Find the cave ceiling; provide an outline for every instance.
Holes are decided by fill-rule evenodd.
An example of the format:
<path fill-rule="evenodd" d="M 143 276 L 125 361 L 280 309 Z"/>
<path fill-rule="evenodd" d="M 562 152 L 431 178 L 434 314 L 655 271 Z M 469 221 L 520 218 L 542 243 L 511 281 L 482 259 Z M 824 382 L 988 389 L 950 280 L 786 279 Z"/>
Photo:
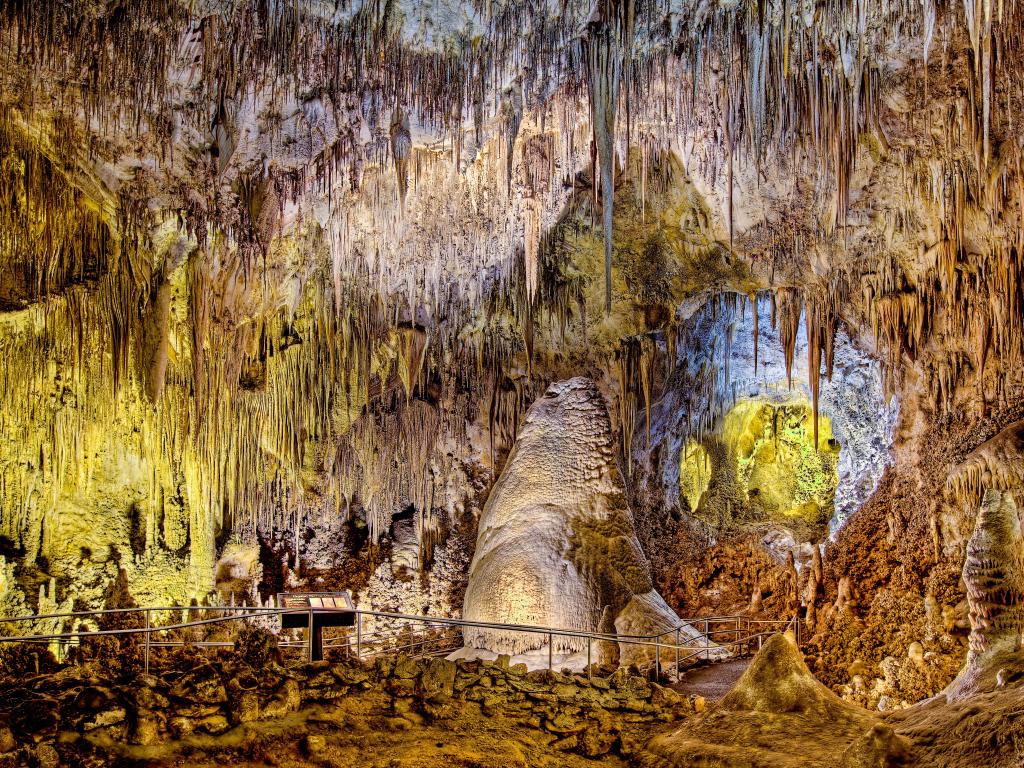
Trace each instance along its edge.
<path fill-rule="evenodd" d="M 680 2 L 661 0 L 409 2 L 1 0 L 0 41 L 0 342 L 5 536 L 29 552 L 47 550 L 47 512 L 88 493 L 106 475 L 136 479 L 137 503 L 161 508 L 146 529 L 172 552 L 189 547 L 196 581 L 207 577 L 221 535 L 241 519 L 285 524 L 329 503 L 347 508 L 356 494 L 377 537 L 401 501 L 428 510 L 444 495 L 469 443 L 492 468 L 509 445 L 526 408 L 551 380 L 581 373 L 602 379 L 626 463 L 651 460 L 652 402 L 696 338 L 687 324 L 708 301 L 733 314 L 768 300 L 790 373 L 798 333 L 806 334 L 808 393 L 817 409 L 821 376 L 831 376 L 838 327 L 883 363 L 886 393 L 900 393 L 930 413 L 983 415 L 1006 406 L 1018 390 L 1022 339 L 1020 270 L 1022 13 L 1015 4 L 919 2 Z M 698 433 L 721 416 L 723 387 L 695 369 L 685 374 L 709 397 L 685 400 L 687 430 Z"/>

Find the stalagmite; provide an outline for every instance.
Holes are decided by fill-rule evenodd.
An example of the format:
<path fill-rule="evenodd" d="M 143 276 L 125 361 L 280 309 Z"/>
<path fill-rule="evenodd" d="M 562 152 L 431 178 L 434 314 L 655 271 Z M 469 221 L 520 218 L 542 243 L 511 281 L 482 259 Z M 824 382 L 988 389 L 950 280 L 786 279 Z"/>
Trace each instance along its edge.
<path fill-rule="evenodd" d="M 799 578 L 795 563 L 795 559 L 792 551 L 787 552 L 786 571 L 788 581 L 787 590 L 788 606 L 791 611 L 795 611 L 798 607 L 800 602 L 799 597 Z"/>
<path fill-rule="evenodd" d="M 616 626 L 625 621 L 632 630 L 672 628 L 679 621 L 652 587 L 648 564 L 636 539 L 630 510 L 624 505 L 609 419 L 602 398 L 592 382 L 578 378 L 551 385 L 527 414 L 505 468 L 494 487 L 481 516 L 478 537 L 462 614 L 472 620 L 598 631 L 603 608 L 609 605 Z M 542 635 L 467 627 L 464 631 L 467 647 L 519 654 L 543 647 L 548 639 Z M 586 642 L 577 637 L 555 636 L 555 652 L 561 654 L 586 653 Z M 606 552 L 619 553 L 608 561 Z"/>

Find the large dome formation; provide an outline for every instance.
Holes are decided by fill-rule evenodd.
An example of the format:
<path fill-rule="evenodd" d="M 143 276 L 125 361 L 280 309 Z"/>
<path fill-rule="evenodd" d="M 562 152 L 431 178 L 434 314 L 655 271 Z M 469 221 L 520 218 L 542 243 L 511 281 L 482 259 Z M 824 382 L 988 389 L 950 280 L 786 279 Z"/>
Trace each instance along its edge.
<path fill-rule="evenodd" d="M 471 759 L 516 761 L 507 739 L 534 738 L 522 761 L 559 764 L 562 753 L 683 765 L 683 753 L 742 763 L 755 753 L 700 736 L 736 699 L 642 751 L 660 716 L 690 705 L 631 673 L 694 690 L 684 673 L 694 645 L 728 669 L 766 638 L 736 638 L 789 625 L 799 642 L 760 656 L 758 684 L 771 690 L 776 656 L 850 725 L 843 758 L 852 766 L 885 759 L 941 765 L 953 752 L 943 728 L 976 705 L 1002 714 L 964 737 L 973 764 L 1010 764 L 1022 673 L 1021 427 L 1024 410 L 1024 140 L 1024 9 L 987 0 L 681 2 L 659 0 L 0 0 L 0 621 L 0 636 L 40 636 L 42 644 L 0 643 L 0 687 L 66 666 L 113 679 L 156 670 L 169 689 L 97 723 L 74 712 L 115 700 L 114 686 L 64 705 L 0 705 L 0 766 L 100 759 L 67 734 L 105 727 L 103 744 L 175 744 L 196 729 L 212 735 L 207 759 L 224 762 L 209 717 L 241 728 L 237 703 L 268 695 L 267 713 L 304 707 L 291 671 L 272 684 L 234 666 L 223 667 L 225 688 L 192 714 L 153 715 L 193 656 L 141 656 L 141 635 L 53 638 L 57 635 L 179 622 L 183 615 L 138 610 L 183 605 L 203 621 L 225 606 L 272 607 L 277 594 L 349 590 L 360 610 L 355 654 L 458 652 L 493 659 L 397 663 L 344 686 L 393 699 L 413 744 L 434 738 L 406 699 L 428 691 L 428 720 L 454 716 L 438 690 L 499 723 L 498 691 L 512 690 L 510 723 Z M 570 676 L 535 679 L 501 657 L 523 655 L 531 666 L 584 666 L 584 647 L 593 651 L 580 706 L 562 712 Z M 149 637 L 264 647 L 236 622 L 164 631 Z M 485 626 L 416 622 L 411 617 L 561 628 L 560 639 Z M 575 729 L 587 708 L 635 713 L 630 726 L 601 715 Z M 756 745 L 783 765 L 800 760 L 792 745 Z M 347 630 L 328 630 L 328 658 L 337 653 Z M 38 688 L 1 695 L 9 702 L 37 701 Z M 254 622 L 286 640 L 272 616 Z M 816 740 L 817 714 L 801 726 Z"/>

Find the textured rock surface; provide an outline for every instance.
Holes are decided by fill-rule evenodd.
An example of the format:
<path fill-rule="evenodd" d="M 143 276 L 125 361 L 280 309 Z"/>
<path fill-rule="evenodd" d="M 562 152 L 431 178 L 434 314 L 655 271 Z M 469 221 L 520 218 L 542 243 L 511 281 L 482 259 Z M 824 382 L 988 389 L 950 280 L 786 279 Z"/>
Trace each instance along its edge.
<path fill-rule="evenodd" d="M 841 329 L 836 333 L 832 377 L 821 381 L 818 409 L 831 420 L 832 433 L 840 446 L 838 468 L 839 478 L 830 528 L 834 532 L 872 495 L 891 457 L 893 434 L 899 410 L 898 398 L 886 398 L 883 388 L 881 367 L 869 352 L 854 344 L 845 330 Z M 811 396 L 806 323 L 801 322 L 795 339 L 792 370 L 787 378 L 785 354 L 778 327 L 772 325 L 770 307 L 758 301 L 757 368 L 754 367 L 754 333 L 751 307 L 736 325 L 729 355 L 730 381 L 736 398 L 759 397 L 779 402 L 790 400 L 798 393 L 807 401 Z"/>
<path fill-rule="evenodd" d="M 977 517 L 975 530 L 967 545 L 963 579 L 966 586 L 972 631 L 970 640 L 971 656 L 1020 650 L 1024 624 L 1024 539 L 1018 507 L 1009 493 L 987 490 Z"/>
<path fill-rule="evenodd" d="M 991 489 L 985 490 L 973 533 L 967 544 L 962 578 L 966 589 L 971 631 L 968 655 L 964 667 L 944 693 L 950 701 L 960 701 L 981 690 L 990 690 L 999 684 L 998 675 L 1018 677 L 1024 669 L 1024 659 L 1021 654 L 1024 637 L 1024 539 L 1019 510 L 1011 492 Z M 990 476 L 986 485 L 994 482 Z"/>
<path fill-rule="evenodd" d="M 437 2 L 0 0 L 0 487 L 0 610 L 8 614 L 141 603 L 260 600 L 281 589 L 352 588 L 362 606 L 457 614 L 483 499 L 505 464 L 526 412 L 552 382 L 587 375 L 610 406 L 609 439 L 578 445 L 558 433 L 521 476 L 549 471 L 542 499 L 526 480 L 505 490 L 539 525 L 534 543 L 518 539 L 519 524 L 481 531 L 480 573 L 503 600 L 494 617 L 523 613 L 607 630 L 653 632 L 671 611 L 804 618 L 809 667 L 844 697 L 887 711 L 937 693 L 955 673 L 969 642 L 1010 647 L 1020 601 L 1012 506 L 1019 508 L 1021 429 L 1005 432 L 946 482 L 974 448 L 1024 417 L 1024 261 L 1022 255 L 1024 9 L 1012 3 L 562 2 Z M 783 519 L 797 504 L 753 504 L 740 472 L 707 489 L 704 509 L 680 504 L 680 453 L 694 440 L 712 463 L 735 470 L 721 427 L 738 396 L 774 399 L 784 367 L 831 418 L 841 450 L 831 539 L 822 553 L 826 520 Z M 1001 721 L 967 743 L 1001 749 L 1018 734 Z M 854 750 L 867 761 L 884 755 L 893 735 L 873 730 Z M 175 719 L 175 728 L 220 731 L 223 711 Z M 1013 686 L 1015 665 L 985 666 L 979 685 Z M 39 619 L 22 629 L 55 631 L 99 622 Z M 249 680 L 224 689 L 254 715 Z M 88 726 L 121 728 L 119 704 Z M 752 370 L 753 318 L 761 329 L 761 364 Z M 44 742 L 29 759 L 49 766 L 57 748 Z M 565 742 L 600 747 L 605 736 L 564 735 Z M 522 574 L 501 574 L 489 564 L 505 557 Z M 785 467 L 825 466 L 812 452 Z M 603 481 L 616 453 L 623 480 Z M 304 760 L 331 746 L 311 738 Z M 941 717 L 921 728 L 941 741 Z M 583 526 L 557 528 L 565 514 Z"/>
<path fill-rule="evenodd" d="M 249 633 L 234 652 L 208 659 L 162 659 L 154 675 L 130 674 L 119 676 L 101 667 L 70 668 L 51 678 L 33 676 L 0 684 L 0 767 L 40 766 L 40 751 L 68 766 L 109 765 L 143 751 L 150 765 L 207 765 L 226 760 L 232 765 L 316 765 L 349 766 L 358 747 L 361 765 L 381 765 L 449 766 L 465 759 L 476 765 L 577 765 L 580 758 L 603 758 L 615 764 L 632 754 L 657 726 L 684 718 L 694 711 L 693 699 L 621 671 L 603 677 L 542 672 L 531 673 L 501 656 L 496 662 L 382 657 L 367 665 L 349 661 L 282 666 L 275 647 L 260 642 L 267 634 Z M 405 732 L 408 738 L 396 742 L 390 734 Z M 520 745 L 509 754 L 508 743 Z"/>

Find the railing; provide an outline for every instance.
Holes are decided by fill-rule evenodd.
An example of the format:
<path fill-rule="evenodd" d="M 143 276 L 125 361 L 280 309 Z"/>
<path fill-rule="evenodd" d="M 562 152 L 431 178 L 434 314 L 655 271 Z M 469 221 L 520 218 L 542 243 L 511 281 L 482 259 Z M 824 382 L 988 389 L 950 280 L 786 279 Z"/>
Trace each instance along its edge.
<path fill-rule="evenodd" d="M 686 658 L 697 657 L 710 658 L 720 647 L 718 643 L 704 635 L 686 638 L 685 642 L 668 643 L 662 638 L 674 632 L 678 638 L 683 626 L 655 635 L 631 635 L 602 633 L 534 625 L 507 624 L 438 617 L 424 617 L 383 611 L 357 611 L 356 624 L 357 656 L 363 656 L 361 636 L 363 616 L 371 616 L 411 624 L 423 624 L 432 628 L 446 627 L 452 629 L 472 628 L 536 636 L 545 641 L 548 653 L 548 669 L 554 669 L 554 650 L 556 638 L 571 638 L 586 641 L 586 669 L 590 669 L 593 664 L 595 644 L 605 642 L 628 646 L 634 649 L 647 649 L 654 654 L 656 661 L 655 670 L 660 673 L 660 656 L 663 649 L 674 648 L 677 656 L 681 648 L 691 653 Z M 463 643 L 456 643 L 450 650 L 461 647 Z M 695 648 L 693 644 L 699 641 L 700 645 Z"/>
<path fill-rule="evenodd" d="M 764 639 L 770 636 L 799 626 L 799 618 L 796 614 L 791 620 L 776 620 L 754 619 L 739 615 L 685 618 L 682 623 L 691 627 L 703 626 L 698 638 L 709 644 L 713 641 L 718 648 L 728 650 L 730 658 L 742 658 L 752 654 L 762 647 Z M 683 666 L 694 660 L 711 660 L 708 648 L 693 650 L 680 657 L 679 653 L 682 646 L 679 641 L 681 626 L 658 635 L 658 639 L 674 633 L 675 641 L 669 646 L 675 653 L 670 666 L 674 667 L 676 680 L 680 679 Z M 656 656 L 654 664 L 656 674 L 660 674 L 662 666 L 660 651 Z M 713 624 L 723 625 L 712 629 Z"/>
<path fill-rule="evenodd" d="M 467 628 L 531 635 L 546 640 L 548 669 L 554 669 L 555 638 L 570 638 L 586 641 L 588 675 L 593 664 L 594 643 L 613 643 L 653 655 L 653 659 L 639 665 L 659 679 L 664 671 L 674 669 L 677 681 L 685 665 L 697 661 L 751 654 L 755 641 L 759 649 L 765 637 L 789 629 L 800 630 L 797 616 L 789 621 L 756 620 L 741 616 L 703 617 L 685 620 L 678 626 L 656 635 L 620 635 L 541 626 L 484 622 L 453 618 L 421 616 L 386 611 L 356 610 L 355 627 L 325 641 L 323 650 L 347 653 L 361 660 L 398 652 L 417 657 L 446 654 L 463 646 L 463 630 Z M 91 638 L 143 635 L 144 670 L 149 673 L 151 649 L 190 646 L 205 648 L 234 646 L 230 639 L 175 639 L 155 640 L 153 635 L 170 632 L 184 632 L 242 621 L 272 620 L 284 613 L 295 613 L 295 608 L 223 607 L 197 606 L 166 606 L 162 607 L 112 609 L 49 614 L 0 619 L 0 626 L 44 620 L 95 619 L 102 616 L 144 614 L 144 626 L 22 635 L 0 635 L 0 642 L 57 644 L 58 649 L 76 646 Z M 277 644 L 285 649 L 304 648 L 308 658 L 312 658 L 312 632 L 305 641 L 283 638 Z M 368 617 L 376 624 L 387 623 L 399 627 L 367 632 L 365 624 Z M 154 615 L 172 616 L 172 624 L 154 625 Z M 202 612 L 222 615 L 186 621 L 187 615 Z M 174 614 L 181 615 L 182 621 L 173 622 Z M 311 627 L 314 608 L 309 610 Z M 690 635 L 699 626 L 704 630 Z"/>

